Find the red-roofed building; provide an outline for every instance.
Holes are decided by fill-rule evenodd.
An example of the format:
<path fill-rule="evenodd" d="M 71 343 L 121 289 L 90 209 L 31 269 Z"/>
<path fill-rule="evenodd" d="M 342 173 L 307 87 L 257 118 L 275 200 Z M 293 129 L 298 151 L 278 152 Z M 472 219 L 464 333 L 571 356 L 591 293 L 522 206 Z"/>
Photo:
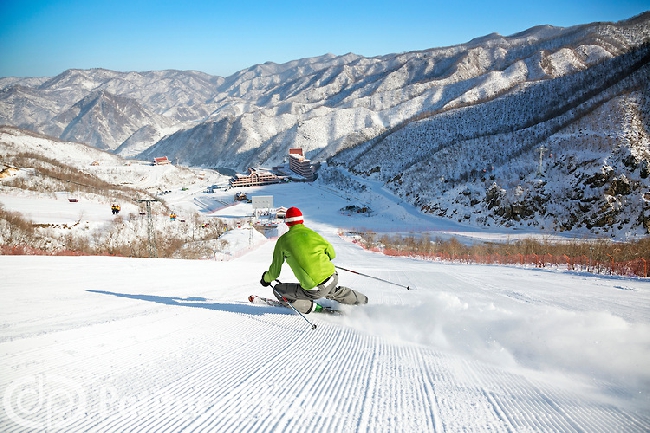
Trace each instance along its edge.
<path fill-rule="evenodd" d="M 154 165 L 164 165 L 171 164 L 171 162 L 166 155 L 162 157 L 155 157 L 154 160 Z"/>

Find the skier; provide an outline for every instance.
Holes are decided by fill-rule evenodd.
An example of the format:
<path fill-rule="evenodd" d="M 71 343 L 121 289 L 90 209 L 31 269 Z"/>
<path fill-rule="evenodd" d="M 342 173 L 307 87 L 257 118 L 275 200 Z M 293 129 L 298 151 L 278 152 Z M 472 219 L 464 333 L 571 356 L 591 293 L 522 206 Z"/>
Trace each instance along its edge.
<path fill-rule="evenodd" d="M 343 304 L 364 304 L 368 302 L 368 298 L 360 292 L 338 285 L 338 274 L 330 260 L 335 259 L 335 252 L 331 244 L 319 234 L 305 226 L 301 211 L 296 207 L 290 207 L 286 212 L 285 223 L 290 229 L 278 239 L 273 252 L 273 260 L 268 270 L 263 273 L 260 281 L 261 285 L 266 287 L 280 275 L 281 268 L 286 259 L 299 283 L 279 283 L 274 288 L 275 296 L 281 301 L 288 301 L 299 311 L 305 315 L 313 311 L 320 311 L 324 307 L 312 301 L 321 298 L 327 298 Z"/>

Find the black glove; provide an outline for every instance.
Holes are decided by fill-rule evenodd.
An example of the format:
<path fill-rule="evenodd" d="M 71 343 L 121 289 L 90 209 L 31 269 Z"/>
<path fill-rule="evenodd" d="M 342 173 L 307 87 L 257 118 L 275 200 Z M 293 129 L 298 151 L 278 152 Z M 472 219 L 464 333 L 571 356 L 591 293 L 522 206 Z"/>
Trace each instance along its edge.
<path fill-rule="evenodd" d="M 260 282 L 261 285 L 265 287 L 271 286 L 269 285 L 272 283 L 269 283 L 264 280 L 264 277 L 266 273 L 265 271 L 262 275 Z"/>

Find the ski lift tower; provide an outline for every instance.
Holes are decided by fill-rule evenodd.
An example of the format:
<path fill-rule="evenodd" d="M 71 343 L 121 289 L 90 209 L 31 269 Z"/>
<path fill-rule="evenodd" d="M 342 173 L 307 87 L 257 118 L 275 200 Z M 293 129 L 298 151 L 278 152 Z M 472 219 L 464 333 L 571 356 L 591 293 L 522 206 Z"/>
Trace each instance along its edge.
<path fill-rule="evenodd" d="M 148 224 L 148 250 L 150 258 L 157 258 L 157 250 L 155 236 L 155 230 L 151 214 L 151 202 L 155 202 L 159 200 L 156 199 L 139 199 L 138 202 L 141 203 L 145 203 L 147 212 Z"/>

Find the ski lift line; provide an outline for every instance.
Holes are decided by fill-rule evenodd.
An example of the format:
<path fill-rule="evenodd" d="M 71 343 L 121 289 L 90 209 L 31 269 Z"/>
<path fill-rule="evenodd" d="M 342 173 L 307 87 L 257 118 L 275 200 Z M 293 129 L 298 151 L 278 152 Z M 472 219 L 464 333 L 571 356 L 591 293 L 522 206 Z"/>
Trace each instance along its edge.
<path fill-rule="evenodd" d="M 71 183 L 76 185 L 83 186 L 89 188 L 96 188 L 93 186 L 81 183 L 67 179 L 63 179 L 52 175 L 40 172 L 37 169 L 36 173 L 41 176 L 51 177 L 51 178 L 59 180 L 63 182 Z"/>
<path fill-rule="evenodd" d="M 94 186 L 78 182 L 71 180 L 59 178 L 59 177 L 48 174 L 42 173 L 37 171 L 37 175 L 44 176 L 59 180 L 59 181 L 77 185 L 80 186 L 88 188 L 92 190 L 98 190 L 97 186 Z M 114 190 L 116 189 L 114 185 L 108 184 L 107 189 L 110 190 Z"/>

